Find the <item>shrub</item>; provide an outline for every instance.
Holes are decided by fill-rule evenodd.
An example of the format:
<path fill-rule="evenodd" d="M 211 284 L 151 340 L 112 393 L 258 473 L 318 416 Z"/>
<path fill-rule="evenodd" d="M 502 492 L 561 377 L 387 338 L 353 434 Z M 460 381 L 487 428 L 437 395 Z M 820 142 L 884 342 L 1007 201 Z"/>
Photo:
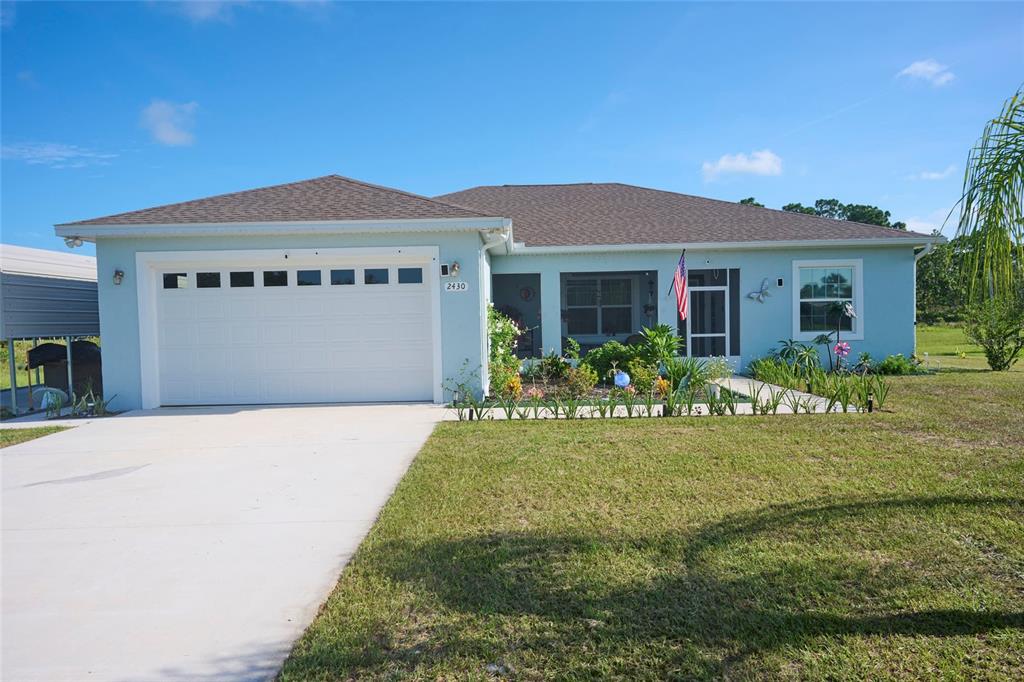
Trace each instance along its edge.
<path fill-rule="evenodd" d="M 582 398 L 588 396 L 593 390 L 597 383 L 598 379 L 597 375 L 593 368 L 585 365 L 581 365 L 577 367 L 571 367 L 567 370 L 565 390 L 568 395 L 573 398 Z"/>
<path fill-rule="evenodd" d="M 497 387 L 496 393 L 498 398 L 505 400 L 521 400 L 523 392 L 521 378 L 517 373 L 510 376 L 506 376 L 498 377 L 496 381 L 492 379 L 492 385 Z"/>
<path fill-rule="evenodd" d="M 900 353 L 895 355 L 890 355 L 874 366 L 873 371 L 876 373 L 886 375 L 910 375 L 918 372 L 919 363 L 915 360 L 907 358 Z"/>
<path fill-rule="evenodd" d="M 581 360 L 581 364 L 587 365 L 594 369 L 600 379 L 606 379 L 613 366 L 623 370 L 630 361 L 638 356 L 640 351 L 638 346 L 626 346 L 615 340 L 607 342 L 601 346 L 589 350 Z"/>
<path fill-rule="evenodd" d="M 564 357 L 570 360 L 579 360 L 580 356 L 581 347 L 578 341 L 571 337 L 566 338 L 563 350 L 563 357 Z"/>
<path fill-rule="evenodd" d="M 658 377 L 658 373 L 655 367 L 644 359 L 639 357 L 635 357 L 627 363 L 625 371 L 630 375 L 631 383 L 639 393 L 644 394 L 650 392 L 653 388 L 654 381 Z"/>
<path fill-rule="evenodd" d="M 571 366 L 565 358 L 552 352 L 542 358 L 539 364 L 539 373 L 546 382 L 552 382 L 559 381 L 565 378 Z"/>
<path fill-rule="evenodd" d="M 493 383 L 496 378 L 507 381 L 509 374 L 518 373 L 520 362 L 515 353 L 516 343 L 521 331 L 515 322 L 489 304 L 487 316 L 489 345 L 489 369 Z"/>
<path fill-rule="evenodd" d="M 1024 297 L 1019 296 L 1015 299 L 990 299 L 980 304 L 972 305 L 967 308 L 965 315 L 965 333 L 970 340 L 982 348 L 989 366 L 993 371 L 1007 371 L 1017 360 L 1020 352 L 1024 346 Z"/>
<path fill-rule="evenodd" d="M 707 362 L 701 359 L 690 357 L 675 357 L 665 364 L 665 373 L 673 390 L 677 389 L 680 385 L 684 383 L 688 386 L 702 387 L 708 380 Z"/>
<path fill-rule="evenodd" d="M 644 327 L 641 331 L 643 341 L 640 345 L 640 355 L 648 362 L 656 366 L 667 363 L 677 356 L 680 348 L 680 340 L 673 329 L 668 324 L 659 324 L 651 328 Z"/>

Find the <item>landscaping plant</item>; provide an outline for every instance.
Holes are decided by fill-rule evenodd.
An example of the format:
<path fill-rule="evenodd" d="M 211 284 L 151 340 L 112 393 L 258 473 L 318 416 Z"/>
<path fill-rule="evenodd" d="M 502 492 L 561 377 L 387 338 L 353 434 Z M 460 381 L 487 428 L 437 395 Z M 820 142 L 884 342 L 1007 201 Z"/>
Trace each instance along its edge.
<path fill-rule="evenodd" d="M 596 348 L 589 350 L 583 357 L 580 362 L 593 368 L 601 380 L 609 379 L 609 372 L 618 367 L 625 368 L 629 361 L 637 357 L 640 353 L 640 346 L 626 346 L 619 342 L 612 340 Z"/>
<path fill-rule="evenodd" d="M 644 342 L 640 345 L 641 355 L 647 362 L 657 366 L 663 366 L 678 355 L 680 347 L 680 339 L 672 328 L 666 324 L 659 324 L 649 328 L 645 327 L 640 331 Z"/>
<path fill-rule="evenodd" d="M 1024 347 L 1024 293 L 1015 297 L 993 298 L 968 306 L 965 313 L 965 332 L 969 340 L 982 347 L 988 366 L 995 371 L 1007 371 L 1016 362 L 1021 351 Z"/>

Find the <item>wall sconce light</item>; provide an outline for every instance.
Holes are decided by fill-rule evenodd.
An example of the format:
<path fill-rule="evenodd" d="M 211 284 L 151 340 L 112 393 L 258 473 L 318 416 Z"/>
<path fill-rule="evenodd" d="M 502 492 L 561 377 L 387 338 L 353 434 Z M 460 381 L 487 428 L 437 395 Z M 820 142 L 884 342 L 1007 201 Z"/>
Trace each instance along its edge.
<path fill-rule="evenodd" d="M 114 285 L 121 285 L 123 281 L 125 274 L 123 270 L 117 269 L 113 273 L 113 281 Z"/>
<path fill-rule="evenodd" d="M 457 276 L 460 271 L 460 265 L 457 261 L 453 261 L 450 268 L 451 276 Z"/>

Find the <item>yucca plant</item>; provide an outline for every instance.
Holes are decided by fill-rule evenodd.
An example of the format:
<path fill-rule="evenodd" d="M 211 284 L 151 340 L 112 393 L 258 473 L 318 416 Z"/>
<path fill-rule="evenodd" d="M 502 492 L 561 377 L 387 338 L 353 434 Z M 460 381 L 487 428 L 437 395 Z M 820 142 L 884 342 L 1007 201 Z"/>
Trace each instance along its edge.
<path fill-rule="evenodd" d="M 1024 91 L 1019 89 L 1005 104 L 999 115 L 987 123 L 980 139 L 969 153 L 965 172 L 962 196 L 958 203 L 959 215 L 957 235 L 965 237 L 969 247 L 962 265 L 968 296 L 973 302 L 989 299 L 1007 300 L 1018 296 L 1024 281 L 1024 160 Z"/>

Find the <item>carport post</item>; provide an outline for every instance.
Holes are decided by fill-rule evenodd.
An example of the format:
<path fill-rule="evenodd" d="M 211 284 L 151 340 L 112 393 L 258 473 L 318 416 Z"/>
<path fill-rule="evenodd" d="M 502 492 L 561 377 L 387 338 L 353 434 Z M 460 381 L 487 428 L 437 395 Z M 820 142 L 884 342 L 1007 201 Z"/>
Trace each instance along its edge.
<path fill-rule="evenodd" d="M 10 386 L 10 394 L 11 406 L 14 416 L 17 416 L 17 400 L 16 396 L 17 388 L 17 375 L 15 357 L 14 338 L 8 338 L 7 341 L 9 360 Z"/>
<path fill-rule="evenodd" d="M 67 374 L 68 394 L 69 402 L 73 402 L 73 391 L 72 360 L 72 351 L 71 349 L 72 337 L 68 336 L 66 339 Z"/>

